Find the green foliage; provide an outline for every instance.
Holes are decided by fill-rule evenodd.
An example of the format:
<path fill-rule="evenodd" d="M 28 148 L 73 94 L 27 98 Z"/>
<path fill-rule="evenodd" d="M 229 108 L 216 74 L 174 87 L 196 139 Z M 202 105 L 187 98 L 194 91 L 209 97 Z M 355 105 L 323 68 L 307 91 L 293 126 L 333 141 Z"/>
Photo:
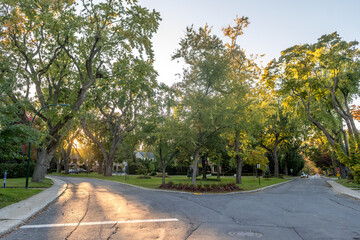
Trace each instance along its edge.
<path fill-rule="evenodd" d="M 224 93 L 226 86 L 228 69 L 228 59 L 223 42 L 216 36 L 211 34 L 211 29 L 207 25 L 203 28 L 200 27 L 197 31 L 193 27 L 187 28 L 186 35 L 180 42 L 180 48 L 176 50 L 173 59 L 180 59 L 184 60 L 186 65 L 183 72 L 183 80 L 176 85 L 179 96 L 178 115 L 184 124 L 188 129 L 185 133 L 189 143 L 188 148 L 192 149 L 190 156 L 194 155 L 194 160 L 193 185 L 196 181 L 195 173 L 196 174 L 198 159 L 201 150 L 205 147 L 206 143 L 212 136 L 225 127 L 225 118 L 226 112 Z"/>
<path fill-rule="evenodd" d="M 326 138 L 328 143 L 335 149 L 338 156 L 342 162 L 346 163 L 353 171 L 358 172 L 357 157 L 355 142 L 351 143 L 351 138 L 358 138 L 358 134 L 350 108 L 349 103 L 354 99 L 359 96 L 360 58 L 360 53 L 357 41 L 346 42 L 340 37 L 338 33 L 334 32 L 320 37 L 316 43 L 312 44 L 308 44 L 296 45 L 283 51 L 281 56 L 278 61 L 274 60 L 267 67 L 264 75 L 264 79 L 267 86 L 272 86 L 275 91 L 282 97 L 287 108 L 292 108 L 298 113 L 306 116 L 313 126 L 323 133 Z M 349 144 L 347 144 L 347 138 L 343 126 L 345 122 L 349 136 Z"/>
<path fill-rule="evenodd" d="M 10 178 L 19 178 L 26 177 L 27 169 L 27 163 L 25 162 L 21 163 L 0 163 L 0 178 L 3 178 L 4 176 L 5 171 L 7 171 L 7 177 Z M 30 174 L 31 176 L 34 171 L 35 167 L 35 163 L 31 162 L 30 165 Z"/>
<path fill-rule="evenodd" d="M 304 166 L 305 162 L 304 164 L 303 154 L 301 154 L 302 151 L 301 146 L 302 140 L 301 142 L 299 138 L 295 141 L 286 141 L 280 155 L 280 162 L 282 166 L 283 169 L 287 168 L 287 174 L 290 175 L 296 176 Z M 292 168 L 292 173 L 291 171 Z"/>
<path fill-rule="evenodd" d="M 255 147 L 257 148 L 247 150 L 245 161 L 244 163 L 253 166 L 257 166 L 255 165 L 260 164 L 260 169 L 263 171 L 265 171 L 268 165 L 269 161 L 267 157 L 265 156 L 266 150 L 260 147 Z"/>
<path fill-rule="evenodd" d="M 264 178 L 268 179 L 271 178 L 271 174 L 269 170 L 266 170 L 264 174 Z"/>
<path fill-rule="evenodd" d="M 340 144 L 336 144 L 335 149 L 335 151 L 341 162 L 350 168 L 352 172 L 351 172 L 354 177 L 354 182 L 356 183 L 360 183 L 360 140 L 358 139 L 357 138 L 357 142 L 354 137 L 350 135 L 349 138 L 349 155 L 344 154 L 344 152 L 341 147 Z"/>
<path fill-rule="evenodd" d="M 39 1 L 35 2 L 19 0 L 10 1 L 5 0 L 0 2 L 0 19 L 1 27 L 0 56 L 1 64 L 0 89 L 6 89 L 7 102 L 15 105 L 19 108 L 16 112 L 23 124 L 27 124 L 26 112 L 35 113 L 37 109 L 53 104 L 66 102 L 71 107 L 64 109 L 50 108 L 38 115 L 41 120 L 38 124 L 38 129 L 49 133 L 42 140 L 44 154 L 39 155 L 40 165 L 48 165 L 60 143 L 67 123 L 80 114 L 79 110 L 87 98 L 99 96 L 98 104 L 103 107 L 104 112 L 108 113 L 103 104 L 117 107 L 122 110 L 123 119 L 134 119 L 134 111 L 123 111 L 128 107 L 136 108 L 140 105 L 138 100 L 133 104 L 128 103 L 129 97 L 133 100 L 141 98 L 148 98 L 156 74 L 152 67 L 153 57 L 151 38 L 159 26 L 160 16 L 158 12 L 149 10 L 138 5 L 136 1 L 105 1 L 98 3 L 91 1 Z M 44 174 L 41 168 L 37 168 L 35 181 L 40 181 Z M 94 109 L 96 101 L 85 102 L 85 110 Z M 36 91 L 35 97 L 31 97 L 32 88 Z M 118 141 L 119 136 L 113 137 Z M 117 144 L 114 144 L 114 152 Z"/>

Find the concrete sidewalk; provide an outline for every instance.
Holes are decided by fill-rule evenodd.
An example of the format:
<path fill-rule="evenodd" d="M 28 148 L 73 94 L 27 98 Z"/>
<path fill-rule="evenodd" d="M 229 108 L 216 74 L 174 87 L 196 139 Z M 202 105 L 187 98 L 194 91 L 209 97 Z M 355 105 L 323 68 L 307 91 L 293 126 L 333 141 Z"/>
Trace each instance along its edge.
<path fill-rule="evenodd" d="M 10 232 L 14 228 L 20 225 L 34 215 L 40 211 L 53 201 L 64 192 L 68 185 L 64 181 L 51 177 L 46 177 L 53 181 L 53 185 L 49 188 L 29 198 L 24 200 L 0 209 L 0 236 L 4 235 L 5 233 Z"/>
<path fill-rule="evenodd" d="M 327 183 L 329 183 L 334 191 L 344 195 L 346 195 L 360 200 L 360 192 L 355 191 L 342 185 L 338 183 L 333 180 L 328 180 Z"/>

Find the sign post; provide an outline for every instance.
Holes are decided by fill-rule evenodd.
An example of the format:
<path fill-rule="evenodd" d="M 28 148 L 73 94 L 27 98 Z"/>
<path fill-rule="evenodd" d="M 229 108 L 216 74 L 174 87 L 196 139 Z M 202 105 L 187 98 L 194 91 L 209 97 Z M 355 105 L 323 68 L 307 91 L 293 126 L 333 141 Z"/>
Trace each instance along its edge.
<path fill-rule="evenodd" d="M 260 169 L 260 164 L 257 164 L 257 169 Z M 258 175 L 259 177 L 259 186 L 260 184 L 260 174 Z"/>
<path fill-rule="evenodd" d="M 4 174 L 4 188 L 6 188 L 6 183 L 7 171 L 5 171 Z"/>
<path fill-rule="evenodd" d="M 125 182 L 126 180 L 126 176 L 127 178 L 126 174 L 127 166 L 127 162 L 123 162 L 123 168 L 124 166 L 123 170 L 125 174 Z"/>

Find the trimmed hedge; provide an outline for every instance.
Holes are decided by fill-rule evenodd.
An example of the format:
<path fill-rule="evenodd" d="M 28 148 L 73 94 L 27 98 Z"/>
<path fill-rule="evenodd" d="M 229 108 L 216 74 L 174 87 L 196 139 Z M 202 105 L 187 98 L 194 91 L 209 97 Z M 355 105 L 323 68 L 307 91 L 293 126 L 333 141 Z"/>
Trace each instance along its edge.
<path fill-rule="evenodd" d="M 19 178 L 26 177 L 27 167 L 27 163 L 25 162 L 23 163 L 1 163 L 0 166 L 0 178 L 4 178 L 4 172 L 7 171 L 7 178 Z M 35 163 L 31 162 L 30 165 L 30 174 L 28 175 L 32 176 L 36 165 Z"/>
<path fill-rule="evenodd" d="M 160 189 L 164 189 L 177 190 L 193 192 L 210 192 L 208 193 L 215 192 L 225 192 L 238 191 L 243 190 L 237 185 L 233 183 L 229 183 L 225 184 L 226 183 L 214 184 L 199 184 L 195 186 L 195 185 L 187 183 L 180 183 L 176 184 L 170 181 L 171 182 L 169 182 L 165 184 L 161 184 L 159 187 Z"/>

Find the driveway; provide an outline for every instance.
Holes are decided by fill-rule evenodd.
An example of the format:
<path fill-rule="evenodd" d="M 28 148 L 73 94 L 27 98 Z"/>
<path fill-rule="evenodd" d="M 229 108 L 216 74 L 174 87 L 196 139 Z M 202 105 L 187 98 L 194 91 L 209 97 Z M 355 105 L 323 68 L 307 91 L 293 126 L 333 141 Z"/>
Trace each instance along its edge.
<path fill-rule="evenodd" d="M 139 189 L 114 182 L 95 179 L 60 177 L 68 183 L 68 188 L 62 196 L 41 213 L 16 230 L 3 238 L 6 239 L 132 239 L 243 239 L 360 239 L 360 201 L 336 194 L 329 187 L 323 178 L 299 179 L 262 192 L 242 194 L 222 195 L 197 195 L 151 191 Z"/>

